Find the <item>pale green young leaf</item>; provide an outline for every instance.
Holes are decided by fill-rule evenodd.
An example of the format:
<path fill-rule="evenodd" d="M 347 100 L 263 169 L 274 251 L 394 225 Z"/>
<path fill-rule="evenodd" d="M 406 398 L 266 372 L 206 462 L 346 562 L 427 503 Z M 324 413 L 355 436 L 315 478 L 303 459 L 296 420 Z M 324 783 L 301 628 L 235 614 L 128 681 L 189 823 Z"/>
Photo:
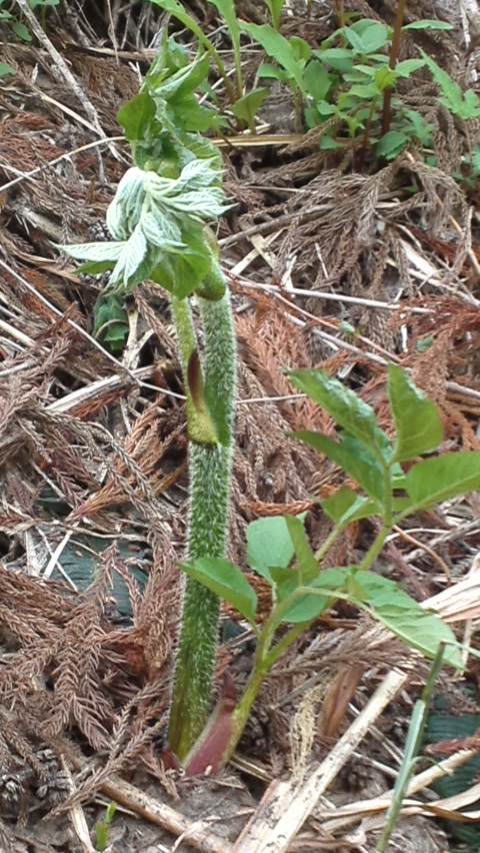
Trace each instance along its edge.
<path fill-rule="evenodd" d="M 304 63 L 297 60 L 290 45 L 288 40 L 269 25 L 260 25 L 240 22 L 241 29 L 249 34 L 251 38 L 261 44 L 267 54 L 286 70 L 294 81 L 301 92 L 305 94 L 305 87 L 303 77 L 303 71 Z"/>
<path fill-rule="evenodd" d="M 406 475 L 405 480 L 405 488 L 412 503 L 412 507 L 419 508 L 425 508 L 439 504 L 446 500 L 463 495 L 480 488 L 480 451 L 466 451 L 448 453 L 422 461 L 412 467 Z"/>
<path fill-rule="evenodd" d="M 269 569 L 274 566 L 284 568 L 288 567 L 294 555 L 294 548 L 285 518 L 281 516 L 261 518 L 249 524 L 247 530 L 247 558 L 249 565 L 269 582 L 273 583 Z"/>
<path fill-rule="evenodd" d="M 140 225 L 137 225 L 126 242 L 124 244 L 115 266 L 110 276 L 109 285 L 127 289 L 134 283 L 137 283 L 142 280 L 143 276 L 139 277 L 140 269 L 147 255 L 148 245 Z"/>
<path fill-rule="evenodd" d="M 373 409 L 356 394 L 337 380 L 332 378 L 322 371 L 317 370 L 288 371 L 289 379 L 297 389 L 304 392 L 313 400 L 330 414 L 338 425 L 359 439 L 374 451 L 384 454 L 389 449 L 389 443 L 386 435 L 379 427 Z"/>
<path fill-rule="evenodd" d="M 262 88 L 255 88 L 237 100 L 232 106 L 232 112 L 238 119 L 245 122 L 248 126 L 252 126 L 256 115 L 268 94 L 268 89 Z"/>
<path fill-rule="evenodd" d="M 309 95 L 316 100 L 324 100 L 329 91 L 333 85 L 334 79 L 328 72 L 324 65 L 317 59 L 315 59 L 308 63 L 304 73 L 304 79 L 306 88 Z"/>
<path fill-rule="evenodd" d="M 237 609 L 251 624 L 255 624 L 255 617 L 257 605 L 257 598 L 255 592 L 240 569 L 225 559 L 209 557 L 195 559 L 192 563 L 184 564 L 180 566 L 183 571 Z"/>
<path fill-rule="evenodd" d="M 425 29 L 440 30 L 453 30 L 453 25 L 447 22 L 434 19 L 422 19 L 403 26 L 401 30 L 421 30 Z"/>
<path fill-rule="evenodd" d="M 181 231 L 178 227 L 159 212 L 155 211 L 147 211 L 141 215 L 140 224 L 145 237 L 149 244 L 167 251 L 179 252 L 185 249 L 186 245 L 181 238 Z M 176 232 L 175 239 L 172 235 L 173 228 Z"/>
<path fill-rule="evenodd" d="M 435 450 L 440 444 L 443 438 L 443 427 L 437 407 L 423 392 L 416 387 L 406 372 L 395 365 L 390 365 L 388 369 L 388 392 L 391 410 L 393 415 L 396 429 L 395 460 L 400 462 L 410 460 L 419 455 Z"/>
<path fill-rule="evenodd" d="M 283 8 L 285 0 L 264 0 L 269 10 L 271 16 L 272 22 L 273 27 L 277 30 L 279 30 L 280 24 L 281 15 Z"/>
<path fill-rule="evenodd" d="M 406 78 L 424 66 L 425 64 L 424 60 L 420 59 L 412 59 L 414 58 L 401 61 L 396 64 L 394 71 L 395 71 L 395 75 L 404 78 Z"/>

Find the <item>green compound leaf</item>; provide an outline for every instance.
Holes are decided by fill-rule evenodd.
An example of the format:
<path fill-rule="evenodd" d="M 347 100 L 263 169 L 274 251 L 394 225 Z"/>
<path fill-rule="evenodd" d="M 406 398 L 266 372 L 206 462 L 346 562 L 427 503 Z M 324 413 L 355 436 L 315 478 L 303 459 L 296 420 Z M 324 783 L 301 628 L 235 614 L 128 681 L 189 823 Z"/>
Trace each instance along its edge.
<path fill-rule="evenodd" d="M 251 624 L 255 624 L 255 617 L 257 605 L 257 598 L 255 592 L 246 579 L 240 568 L 226 560 L 219 558 L 205 557 L 194 560 L 191 564 L 184 564 L 180 566 L 183 571 L 237 609 Z"/>
<path fill-rule="evenodd" d="M 373 409 L 359 398 L 356 394 L 337 380 L 332 378 L 322 371 L 316 370 L 301 370 L 297 371 L 289 371 L 287 375 L 297 389 L 304 392 L 332 416 L 336 423 L 349 433 L 356 437 L 372 450 L 383 455 L 389 450 L 389 442 L 386 435 L 379 427 Z"/>
<path fill-rule="evenodd" d="M 395 459 L 400 462 L 412 459 L 416 456 L 435 450 L 440 444 L 443 438 L 443 428 L 437 407 L 421 390 L 417 389 L 405 371 L 391 364 L 388 369 L 388 391 L 391 410 L 394 418 L 396 430 Z"/>
<path fill-rule="evenodd" d="M 425 63 L 442 93 L 441 101 L 452 114 L 456 115 L 465 120 L 471 119 L 480 116 L 480 102 L 476 94 L 471 89 L 463 92 L 458 84 L 427 54 L 421 49 L 421 53 Z"/>
<path fill-rule="evenodd" d="M 446 453 L 437 457 L 421 461 L 410 469 L 405 478 L 405 488 L 411 500 L 411 510 L 418 508 L 425 508 L 439 504 L 446 500 L 463 495 L 480 488 L 480 452 L 476 451 Z"/>

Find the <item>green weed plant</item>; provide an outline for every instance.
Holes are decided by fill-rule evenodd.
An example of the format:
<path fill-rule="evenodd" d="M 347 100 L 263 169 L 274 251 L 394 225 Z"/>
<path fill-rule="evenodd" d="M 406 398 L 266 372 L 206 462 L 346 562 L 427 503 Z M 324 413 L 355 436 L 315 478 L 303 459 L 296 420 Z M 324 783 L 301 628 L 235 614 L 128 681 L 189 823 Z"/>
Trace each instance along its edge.
<path fill-rule="evenodd" d="M 269 583 L 272 597 L 271 613 L 263 624 L 257 624 L 257 594 L 241 569 L 224 558 L 228 537 L 236 362 L 233 323 L 228 292 L 219 262 L 218 247 L 210 227 L 229 207 L 222 188 L 221 160 L 216 147 L 202 134 L 218 126 L 218 113 L 198 103 L 195 93 L 205 86 L 211 60 L 207 52 L 191 62 L 179 45 L 165 37 L 157 60 L 153 64 L 138 95 L 121 108 L 118 118 L 132 149 L 133 164 L 121 180 L 105 217 L 111 241 L 60 247 L 82 263 L 83 272 L 110 276 L 103 297 L 120 299 L 148 278 L 169 293 L 185 384 L 190 466 L 190 499 L 187 557 L 181 568 L 187 578 L 170 713 L 169 746 L 189 773 L 213 772 L 223 766 L 235 749 L 259 689 L 271 668 L 295 640 L 341 599 L 367 612 L 418 652 L 434 660 L 441 644 L 445 646 L 444 663 L 460 670 L 463 658 L 451 630 L 438 616 L 425 610 L 396 583 L 375 571 L 376 561 L 392 529 L 410 515 L 463 495 L 480 487 L 480 452 L 437 453 L 444 436 L 437 407 L 413 385 L 406 372 L 393 365 L 388 369 L 388 395 L 395 432 L 392 439 L 380 428 L 372 408 L 338 381 L 315 369 L 289 372 L 291 382 L 332 416 L 338 428 L 337 438 L 303 430 L 293 435 L 343 469 L 358 489 L 345 488 L 319 504 L 332 523 L 332 530 L 316 554 L 312 551 L 301 516 L 253 521 L 248 530 L 248 560 L 250 567 Z M 235 607 L 255 635 L 257 650 L 244 694 L 238 700 L 229 679 L 210 718 L 218 629 L 220 599 Z M 360 563 L 323 570 L 322 559 L 348 524 L 362 519 L 376 519 L 379 530 Z M 190 308 L 190 299 L 196 299 L 202 320 L 204 343 L 202 356 Z M 119 322 L 117 301 L 109 320 L 108 310 L 96 318 L 102 328 Z M 372 56 L 378 48 L 380 31 L 368 35 Z"/>

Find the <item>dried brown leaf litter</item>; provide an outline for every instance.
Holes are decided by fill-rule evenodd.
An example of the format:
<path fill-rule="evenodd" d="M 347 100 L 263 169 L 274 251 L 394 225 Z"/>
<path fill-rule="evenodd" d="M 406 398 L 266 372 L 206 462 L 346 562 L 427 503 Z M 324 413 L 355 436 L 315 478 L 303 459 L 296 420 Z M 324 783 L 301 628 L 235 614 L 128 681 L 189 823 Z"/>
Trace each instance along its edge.
<path fill-rule="evenodd" d="M 370 851 L 373 827 L 360 808 L 341 825 L 332 823 L 333 805 L 375 799 L 352 784 L 359 767 L 379 773 L 379 792 L 388 792 L 402 744 L 397 721 L 408 717 L 418 684 L 401 646 L 376 634 L 368 620 L 341 605 L 295 646 L 266 682 L 242 744 L 239 763 L 257 798 L 252 776 L 271 781 L 262 809 L 232 773 L 193 789 L 159 764 L 177 619 L 186 498 L 184 417 L 179 366 L 165 299 L 147 282 L 128 304 L 129 336 L 124 356 L 111 356 L 92 336 L 93 308 L 101 286 L 95 279 L 82 281 L 51 244 L 92 239 L 128 161 L 115 121 L 115 110 L 138 90 L 138 75 L 152 58 L 152 39 L 162 21 L 160 9 L 138 3 L 127 10 L 56 7 L 59 38 L 22 45 L 9 42 L 4 58 L 18 73 L 5 79 L 0 100 L 0 558 L 0 831 L 2 848 L 23 851 L 33 822 L 48 815 L 84 813 L 92 830 L 94 798 L 102 793 L 177 835 L 186 833 L 185 848 L 229 851 L 247 820 L 234 849 L 243 853 L 262 850 L 266 831 L 274 850 L 287 849 L 283 830 L 288 819 L 291 850 L 327 849 L 344 844 Z M 406 80 L 403 98 L 434 127 L 433 146 L 437 167 L 426 166 L 414 148 L 374 174 L 360 167 L 356 151 L 347 151 L 342 162 L 318 148 L 318 132 L 290 136 L 282 145 L 224 147 L 227 192 L 238 202 L 221 227 L 222 260 L 234 294 L 240 355 L 231 557 L 243 561 L 245 524 L 258 516 L 310 510 L 309 533 L 316 547 L 329 529 L 314 501 L 340 485 L 340 472 L 285 435 L 300 427 L 331 432 L 331 421 L 290 387 L 283 368 L 321 366 L 349 381 L 376 410 L 387 431 L 384 367 L 388 360 L 403 364 L 442 409 L 448 448 L 479 448 L 480 385 L 476 368 L 480 326 L 476 291 L 480 261 L 475 189 L 465 190 L 458 180 L 462 151 L 480 144 L 477 124 L 453 121 L 430 84 L 414 89 Z M 445 605 L 468 620 L 475 581 L 465 576 L 479 547 L 478 495 L 462 503 L 412 519 L 411 529 L 394 535 L 383 568 L 423 599 L 458 581 Z M 456 15 L 456 32 L 431 34 L 423 44 L 454 77 L 467 79 L 478 57 L 461 42 L 471 23 Z M 249 669 L 249 648 L 229 638 L 221 648 L 218 675 L 229 666 L 240 689 Z M 368 542 L 369 528 L 359 523 L 339 543 L 329 561 L 353 559 Z M 396 3 L 353 0 L 344 8 L 391 23 Z M 310 25 L 302 3 L 292 3 L 287 32 L 307 37 Z M 215 818 L 237 798 L 239 815 L 228 842 Z M 331 30 L 331 3 L 316 3 L 315 35 L 323 39 Z M 412 19 L 436 17 L 432 2 L 423 1 L 408 9 Z M 134 824 L 124 824 L 126 850 L 142 850 Z M 261 21 L 258 4 L 237 3 L 243 19 Z M 257 580 L 261 614 L 268 613 L 269 597 L 261 579 Z M 204 4 L 190 3 L 200 22 L 205 18 Z M 166 836 L 156 835 L 153 842 L 173 846 Z M 425 823 L 416 832 L 427 843 Z M 65 850 L 79 850 L 70 836 Z M 189 812 L 191 796 L 201 812 Z"/>

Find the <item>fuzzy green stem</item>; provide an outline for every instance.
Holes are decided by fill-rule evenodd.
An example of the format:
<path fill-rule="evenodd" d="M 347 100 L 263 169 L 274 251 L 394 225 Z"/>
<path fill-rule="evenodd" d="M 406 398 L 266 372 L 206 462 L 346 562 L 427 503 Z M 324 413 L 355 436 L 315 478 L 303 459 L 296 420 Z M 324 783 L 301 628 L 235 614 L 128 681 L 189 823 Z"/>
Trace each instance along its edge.
<path fill-rule="evenodd" d="M 236 367 L 235 335 L 228 291 L 219 301 L 199 299 L 205 339 L 205 355 L 204 362 L 206 403 L 216 430 L 217 444 L 190 440 L 190 501 L 187 557 L 189 561 L 201 557 L 224 557 L 228 523 L 232 452 L 232 441 Z M 180 760 L 184 759 L 203 730 L 211 705 L 212 685 L 218 634 L 219 604 L 217 596 L 189 577 L 185 586 L 180 636 L 178 645 L 169 729 L 169 746 Z M 188 372 L 186 363 L 196 343 L 188 306 L 172 305 L 176 324 L 185 376 Z M 193 427 L 197 413 L 193 412 Z M 187 392 L 187 419 L 189 414 Z M 190 420 L 188 425 L 190 438 Z"/>

